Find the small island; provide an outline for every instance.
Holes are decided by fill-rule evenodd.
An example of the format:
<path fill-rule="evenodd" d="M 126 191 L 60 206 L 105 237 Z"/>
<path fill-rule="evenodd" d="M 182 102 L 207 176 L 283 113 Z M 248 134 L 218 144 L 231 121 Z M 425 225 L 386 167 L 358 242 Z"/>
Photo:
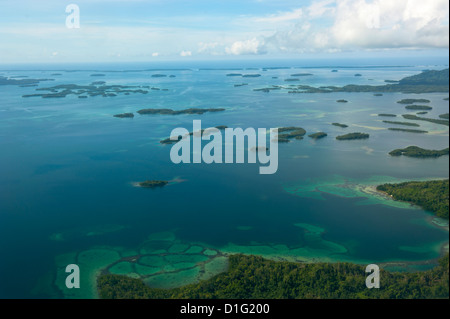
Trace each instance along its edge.
<path fill-rule="evenodd" d="M 121 114 L 117 114 L 113 116 L 115 117 L 120 118 L 134 118 L 134 114 L 132 113 L 125 113 Z"/>
<path fill-rule="evenodd" d="M 431 101 L 427 99 L 403 99 L 399 101 L 397 101 L 397 103 L 402 104 L 406 104 L 423 103 L 430 103 Z"/>
<path fill-rule="evenodd" d="M 382 113 L 380 114 L 378 114 L 378 116 L 383 117 L 396 117 L 398 116 L 394 114 Z"/>
<path fill-rule="evenodd" d="M 449 121 L 444 119 L 433 119 L 429 118 L 419 117 L 415 115 L 407 114 L 404 115 L 403 116 L 402 114 L 403 118 L 410 120 L 425 121 L 433 123 L 438 124 L 449 126 Z"/>
<path fill-rule="evenodd" d="M 336 102 L 341 103 L 348 103 L 348 101 L 344 99 L 339 99 L 341 100 L 337 100 Z"/>
<path fill-rule="evenodd" d="M 352 140 L 367 139 L 371 136 L 370 135 L 366 133 L 354 132 L 356 133 L 351 133 L 339 136 L 336 137 L 337 140 Z"/>
<path fill-rule="evenodd" d="M 411 110 L 428 110 L 426 111 L 432 110 L 432 107 L 425 105 L 420 105 L 412 104 L 414 105 L 409 105 L 405 106 L 406 109 Z"/>
<path fill-rule="evenodd" d="M 348 126 L 349 125 L 338 123 L 332 123 L 333 126 L 335 126 L 343 128 L 347 128 Z"/>
<path fill-rule="evenodd" d="M 168 181 L 154 180 L 147 180 L 149 181 L 139 182 L 138 185 L 139 187 L 146 188 L 160 188 L 165 186 L 169 183 Z"/>
<path fill-rule="evenodd" d="M 318 132 L 313 134 L 307 135 L 311 138 L 316 139 L 320 139 L 328 136 L 328 134 L 323 132 Z"/>
<path fill-rule="evenodd" d="M 285 134 L 280 134 L 276 137 L 278 137 L 278 142 L 281 143 L 289 143 L 291 139 L 302 140 L 304 135 L 306 134 L 306 130 L 300 127 L 280 127 L 282 128 L 278 128 L 278 133 L 283 133 Z"/>
<path fill-rule="evenodd" d="M 412 133 L 420 133 L 424 134 L 429 132 L 428 131 L 422 130 L 411 129 L 397 128 L 389 128 L 389 130 L 394 131 L 398 131 Z"/>
<path fill-rule="evenodd" d="M 397 149 L 390 152 L 389 155 L 394 156 L 405 156 L 409 157 L 426 158 L 434 158 L 449 155 L 449 148 L 448 148 L 441 150 L 428 150 L 415 146 L 409 146 L 409 147 L 402 149 Z"/>
<path fill-rule="evenodd" d="M 407 122 L 391 121 L 384 120 L 383 123 L 399 125 L 401 125 L 415 127 L 420 127 L 420 125 L 416 123 Z"/>
<path fill-rule="evenodd" d="M 311 76 L 314 74 L 308 73 L 296 73 L 298 74 L 293 74 L 290 76 L 295 77 L 300 77 L 307 76 Z"/>
<path fill-rule="evenodd" d="M 172 115 L 191 114 L 195 114 L 199 115 L 203 114 L 207 112 L 218 112 L 225 111 L 225 109 L 223 108 L 188 108 L 190 109 L 180 110 L 176 111 L 171 109 L 143 109 L 136 112 L 142 115 L 154 115 L 158 114 L 163 115 Z"/>
<path fill-rule="evenodd" d="M 449 113 L 447 113 L 439 115 L 439 118 L 445 119 L 449 120 Z"/>

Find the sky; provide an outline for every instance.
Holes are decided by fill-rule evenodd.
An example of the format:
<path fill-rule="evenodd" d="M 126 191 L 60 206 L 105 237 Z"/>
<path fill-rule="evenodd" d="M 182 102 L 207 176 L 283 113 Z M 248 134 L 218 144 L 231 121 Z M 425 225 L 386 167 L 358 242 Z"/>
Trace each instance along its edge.
<path fill-rule="evenodd" d="M 0 63 L 109 62 L 207 59 L 265 58 L 339 56 L 360 56 L 382 54 L 396 56 L 418 55 L 423 54 L 448 56 L 449 46 L 449 4 L 447 0 L 68 0 L 0 0 Z M 74 28 L 73 10 L 65 11 L 71 3 L 79 8 L 79 28 Z"/>

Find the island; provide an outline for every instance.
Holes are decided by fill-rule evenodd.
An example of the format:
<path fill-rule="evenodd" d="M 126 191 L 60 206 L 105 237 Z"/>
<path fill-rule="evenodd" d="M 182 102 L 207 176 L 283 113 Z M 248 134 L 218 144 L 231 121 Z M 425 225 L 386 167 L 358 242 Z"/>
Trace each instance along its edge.
<path fill-rule="evenodd" d="M 378 114 L 378 116 L 385 117 L 396 117 L 398 116 L 394 114 L 384 113 L 380 113 L 382 114 Z"/>
<path fill-rule="evenodd" d="M 298 74 L 293 74 L 290 76 L 295 77 L 300 77 L 307 76 L 311 76 L 314 74 L 308 73 L 296 73 Z"/>
<path fill-rule="evenodd" d="M 413 203 L 428 211 L 432 212 L 439 217 L 449 219 L 449 181 L 447 178 L 446 180 L 428 181 L 417 182 L 417 181 L 406 182 L 397 184 L 385 184 L 377 186 L 377 190 L 385 193 L 393 197 L 394 199 Z"/>
<path fill-rule="evenodd" d="M 244 78 L 254 78 L 261 77 L 261 75 L 259 74 L 245 74 L 241 76 Z"/>
<path fill-rule="evenodd" d="M 348 126 L 349 125 L 338 123 L 332 123 L 333 126 L 335 126 L 343 128 L 347 128 Z"/>
<path fill-rule="evenodd" d="M 420 127 L 420 125 L 416 123 L 407 122 L 391 121 L 384 120 L 383 123 L 399 125 L 401 125 L 415 127 Z"/>
<path fill-rule="evenodd" d="M 426 111 L 420 111 L 422 112 L 417 112 L 416 114 L 420 115 L 424 115 L 429 113 Z"/>
<path fill-rule="evenodd" d="M 153 109 L 149 108 L 151 109 L 143 109 L 136 112 L 142 115 L 154 115 L 158 114 L 163 115 L 171 115 L 190 114 L 195 114 L 200 115 L 209 112 L 221 112 L 226 110 L 223 108 L 191 108 L 182 110 L 162 109 Z"/>
<path fill-rule="evenodd" d="M 134 118 L 134 114 L 132 113 L 125 113 L 121 114 L 117 114 L 113 116 L 115 117 L 120 118 Z"/>
<path fill-rule="evenodd" d="M 396 149 L 390 152 L 389 155 L 394 156 L 405 156 L 409 157 L 426 158 L 435 158 L 447 155 L 449 155 L 449 148 L 448 148 L 441 150 L 428 150 L 415 146 L 409 146 L 409 147 L 402 149 Z"/>
<path fill-rule="evenodd" d="M 403 116 L 403 118 L 410 120 L 425 121 L 433 123 L 438 124 L 449 126 L 449 120 L 441 119 L 433 119 L 429 118 L 419 117 L 415 115 L 407 114 L 401 116 Z"/>
<path fill-rule="evenodd" d="M 361 77 L 363 75 L 358 73 L 353 76 L 357 77 Z"/>
<path fill-rule="evenodd" d="M 430 103 L 431 101 L 427 99 L 403 99 L 399 101 L 397 101 L 397 103 L 402 104 L 406 104 L 423 103 Z"/>
<path fill-rule="evenodd" d="M 437 71 L 433 70 L 424 71 L 419 74 L 404 78 L 397 83 L 393 84 L 388 84 L 376 86 L 370 85 L 360 85 L 350 84 L 342 87 L 332 86 L 328 86 L 314 87 L 306 85 L 298 85 L 294 88 L 291 88 L 287 93 L 323 93 L 346 92 L 360 92 L 383 93 L 413 93 L 417 94 L 422 93 L 445 93 L 449 92 L 449 69 L 445 69 Z"/>
<path fill-rule="evenodd" d="M 167 138 L 163 140 L 160 141 L 160 144 L 174 144 L 180 141 L 184 138 L 190 136 L 198 136 L 205 135 L 209 135 L 211 134 L 211 130 L 207 128 L 208 129 L 203 129 L 199 131 L 195 132 L 191 132 L 187 134 L 184 136 L 174 136 L 172 140 L 172 138 Z M 228 128 L 229 127 L 224 125 L 220 125 L 215 127 L 213 127 L 219 130 L 224 130 Z"/>
<path fill-rule="evenodd" d="M 348 101 L 344 99 L 339 99 L 341 100 L 337 100 L 336 102 L 341 103 L 348 103 Z"/>
<path fill-rule="evenodd" d="M 352 140 L 367 139 L 371 136 L 370 135 L 366 133 L 354 132 L 356 133 L 351 133 L 339 136 L 336 137 L 337 140 Z"/>
<path fill-rule="evenodd" d="M 105 81 L 98 81 L 88 85 L 64 84 L 51 87 L 41 88 L 37 88 L 36 91 L 48 91 L 48 93 L 42 93 L 28 94 L 21 96 L 24 98 L 36 97 L 49 98 L 64 98 L 69 95 L 73 95 L 80 96 L 80 95 L 94 97 L 98 96 L 107 97 L 114 97 L 119 94 L 123 94 L 127 95 L 132 94 L 147 94 L 149 90 L 143 90 L 149 88 L 146 86 L 134 86 L 112 85 L 105 85 Z"/>
<path fill-rule="evenodd" d="M 392 131 L 397 131 L 413 133 L 428 133 L 428 131 L 422 130 L 411 129 L 395 128 L 387 128 Z"/>
<path fill-rule="evenodd" d="M 316 133 L 315 133 L 308 135 L 310 138 L 316 139 L 320 139 L 328 136 L 328 134 L 323 132 L 318 132 Z"/>
<path fill-rule="evenodd" d="M 155 74 L 151 75 L 151 77 L 156 78 L 160 78 L 167 77 L 167 75 L 161 74 Z"/>
<path fill-rule="evenodd" d="M 281 143 L 289 143 L 292 139 L 301 140 L 302 140 L 304 135 L 306 134 L 306 130 L 300 127 L 282 127 L 278 128 L 278 133 L 283 133 L 285 134 L 280 134 L 276 137 L 278 137 L 278 142 Z"/>
<path fill-rule="evenodd" d="M 414 105 L 409 105 L 405 106 L 406 109 L 413 110 L 432 110 L 432 107 L 425 105 L 420 105 L 412 104 Z"/>
<path fill-rule="evenodd" d="M 447 113 L 439 115 L 439 118 L 445 119 L 449 120 L 449 113 Z"/>
<path fill-rule="evenodd" d="M 123 275 L 105 274 L 98 277 L 97 284 L 100 299 L 245 299 L 421 299 L 449 299 L 449 257 L 448 253 L 438 260 L 436 268 L 419 272 L 389 272 L 381 269 L 380 275 L 383 283 L 380 289 L 367 289 L 365 283 L 367 275 L 365 271 L 366 266 L 343 262 L 335 263 L 300 263 L 285 261 L 276 261 L 253 255 L 233 254 L 228 257 L 228 269 L 212 278 L 178 288 L 166 289 L 150 288 L 142 280 Z"/>
<path fill-rule="evenodd" d="M 146 188 L 160 188 L 165 186 L 169 183 L 168 181 L 154 180 L 147 180 L 149 181 L 139 182 L 138 185 L 139 187 Z"/>
<path fill-rule="evenodd" d="M 376 93 L 372 95 L 374 96 L 379 97 L 384 95 L 381 93 Z"/>

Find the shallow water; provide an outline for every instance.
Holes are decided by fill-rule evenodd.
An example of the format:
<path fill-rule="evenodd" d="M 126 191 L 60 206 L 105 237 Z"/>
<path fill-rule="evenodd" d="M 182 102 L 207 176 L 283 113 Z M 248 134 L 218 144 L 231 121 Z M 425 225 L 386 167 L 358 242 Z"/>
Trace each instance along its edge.
<path fill-rule="evenodd" d="M 448 230 L 431 223 L 430 214 L 407 204 L 392 201 L 370 191 L 378 183 L 448 177 L 448 156 L 435 159 L 393 158 L 386 154 L 392 149 L 415 145 L 430 149 L 448 148 L 448 127 L 426 122 L 417 122 L 430 134 L 414 134 L 387 130 L 391 125 L 383 123 L 379 113 L 401 114 L 411 113 L 396 101 L 405 98 L 418 98 L 415 94 L 392 93 L 377 97 L 369 93 L 290 94 L 285 89 L 268 93 L 252 91 L 270 85 L 306 84 L 311 86 L 357 84 L 382 85 L 386 79 L 397 80 L 425 69 L 441 69 L 445 66 L 369 67 L 342 68 L 338 66 L 261 70 L 272 65 L 260 64 L 258 70 L 230 71 L 231 65 L 167 66 L 171 70 L 147 71 L 147 65 L 130 67 L 140 72 L 109 72 L 126 69 L 103 65 L 104 78 L 91 77 L 93 71 L 61 72 L 61 76 L 51 76 L 54 71 L 7 70 L 0 71 L 5 76 L 27 75 L 31 78 L 55 78 L 54 82 L 40 82 L 39 87 L 67 84 L 85 85 L 100 80 L 119 85 L 147 85 L 170 90 L 105 98 L 96 96 L 81 100 L 72 95 L 62 99 L 22 98 L 23 94 L 36 94 L 34 87 L 0 86 L 1 101 L 0 110 L 0 166 L 0 297 L 94 297 L 95 275 L 107 267 L 111 273 L 127 273 L 133 276 L 145 275 L 145 282 L 156 287 L 170 287 L 206 278 L 224 269 L 225 261 L 221 254 L 241 252 L 299 261 L 348 261 L 361 263 L 420 262 L 439 257 L 443 244 L 448 243 Z M 329 136 L 319 140 L 308 139 L 279 145 L 279 169 L 276 175 L 258 175 L 259 166 L 255 164 L 172 164 L 169 157 L 170 146 L 163 146 L 158 141 L 168 137 L 173 128 L 184 127 L 191 131 L 193 119 L 201 119 L 204 128 L 214 126 L 269 128 L 299 125 L 307 130 L 307 134 L 323 131 Z M 113 114 L 137 111 L 144 108 L 170 108 L 178 110 L 191 107 L 226 108 L 226 112 L 171 116 L 142 116 L 137 113 L 133 119 L 114 118 Z M 84 287 L 75 293 L 64 288 L 65 273 L 63 267 L 70 263 L 79 263 Z M 434 118 L 448 111 L 447 94 L 420 94 L 429 100 L 433 110 L 426 116 Z M 153 179 L 175 181 L 160 189 L 133 188 L 133 182 Z M 337 141 L 334 137 L 350 132 L 365 132 L 371 134 L 369 140 Z M 153 254 L 159 256 L 160 265 L 122 260 L 128 256 L 140 258 Z M 293 74 L 302 72 L 314 74 L 291 83 L 283 81 Z M 258 78 L 227 77 L 226 73 L 263 74 Z M 175 78 L 152 78 L 155 73 L 175 75 Z M 350 125 L 346 130 L 332 125 L 333 121 Z M 406 267 L 394 265 L 392 270 L 402 270 Z M 348 103 L 335 103 L 340 99 L 347 99 Z M 246 82 L 247 86 L 233 87 Z"/>

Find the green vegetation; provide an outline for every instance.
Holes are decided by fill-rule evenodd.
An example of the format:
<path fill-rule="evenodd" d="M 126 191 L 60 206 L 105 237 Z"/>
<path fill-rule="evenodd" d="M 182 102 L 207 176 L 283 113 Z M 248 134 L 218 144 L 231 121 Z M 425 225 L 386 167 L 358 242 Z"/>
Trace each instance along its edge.
<path fill-rule="evenodd" d="M 196 114 L 200 115 L 205 113 L 208 112 L 218 112 L 225 111 L 225 109 L 223 108 L 210 108 L 206 109 L 198 108 L 190 108 L 188 109 L 175 111 L 171 109 L 143 109 L 136 112 L 142 115 L 152 114 L 151 115 L 157 114 L 166 115 L 171 115 L 190 114 Z"/>
<path fill-rule="evenodd" d="M 370 135 L 366 133 L 361 133 L 357 132 L 355 133 L 351 133 L 339 136 L 336 137 L 337 140 L 353 140 L 362 139 L 366 139 L 370 137 Z"/>
<path fill-rule="evenodd" d="M 420 111 L 422 112 L 417 112 L 417 115 L 424 115 L 429 113 L 425 111 Z"/>
<path fill-rule="evenodd" d="M 150 87 L 148 86 L 133 86 L 111 85 L 104 85 L 105 81 L 98 81 L 88 85 L 64 84 L 46 88 L 37 88 L 36 91 L 49 91 L 49 93 L 40 93 L 23 95 L 22 97 L 27 98 L 31 97 L 54 98 L 64 98 L 69 95 L 73 95 L 80 96 L 84 94 L 88 95 L 92 97 L 98 96 L 107 97 L 114 97 L 120 94 L 128 95 L 133 94 L 147 94 Z"/>
<path fill-rule="evenodd" d="M 406 104 L 423 103 L 430 103 L 431 101 L 427 99 L 403 99 L 397 102 L 397 103 L 402 104 Z"/>
<path fill-rule="evenodd" d="M 380 113 L 382 114 L 378 114 L 378 116 L 385 117 L 396 117 L 398 116 L 394 114 Z"/>
<path fill-rule="evenodd" d="M 397 131 L 413 133 L 428 133 L 428 131 L 422 130 L 409 129 L 397 128 L 389 128 L 389 130 L 393 131 Z"/>
<path fill-rule="evenodd" d="M 347 128 L 348 126 L 349 125 L 338 123 L 332 123 L 332 125 L 343 128 Z"/>
<path fill-rule="evenodd" d="M 376 93 L 372 95 L 374 96 L 379 97 L 384 95 L 381 93 Z"/>
<path fill-rule="evenodd" d="M 278 137 L 278 142 L 281 143 L 286 143 L 290 142 L 290 140 L 294 139 L 298 140 L 302 140 L 304 135 L 306 134 L 306 130 L 300 127 L 280 127 L 282 128 L 278 128 L 278 133 L 285 133 L 283 134 L 279 134 Z"/>
<path fill-rule="evenodd" d="M 389 155 L 394 156 L 406 156 L 410 157 L 427 158 L 432 158 L 444 156 L 449 154 L 449 148 L 448 148 L 441 150 L 428 150 L 415 146 L 409 146 L 409 147 L 402 149 L 397 149 L 390 152 Z"/>
<path fill-rule="evenodd" d="M 418 182 L 408 182 L 397 184 L 386 184 L 378 186 L 377 190 L 384 192 L 392 196 L 394 199 L 404 201 L 411 202 L 419 206 L 428 211 L 435 213 L 439 217 L 449 219 L 449 179 L 445 180 L 432 181 Z"/>
<path fill-rule="evenodd" d="M 404 107 L 407 109 L 410 110 L 432 110 L 432 107 L 425 105 L 408 105 Z"/>
<path fill-rule="evenodd" d="M 138 184 L 139 186 L 145 188 L 157 188 L 166 186 L 169 182 L 168 181 L 150 180 L 152 181 L 148 181 L 140 182 Z"/>
<path fill-rule="evenodd" d="M 439 118 L 445 119 L 449 120 L 449 113 L 447 113 L 439 115 Z"/>
<path fill-rule="evenodd" d="M 229 270 L 208 280 L 178 288 L 170 289 L 158 289 L 148 287 L 140 280 L 118 275 L 104 275 L 99 277 L 97 283 L 100 298 L 105 299 L 370 299 L 406 299 L 449 298 L 449 259 L 448 254 L 439 260 L 438 266 L 431 270 L 412 273 L 393 273 L 381 270 L 380 275 L 382 279 L 380 289 L 367 289 L 365 283 L 366 277 L 365 266 L 346 263 L 316 263 L 310 264 L 268 260 L 257 256 L 233 255 L 229 257 Z"/>
<path fill-rule="evenodd" d="M 290 76 L 295 77 L 310 76 L 314 75 L 310 73 L 296 73 L 298 74 L 293 74 Z"/>
<path fill-rule="evenodd" d="M 122 114 L 118 114 L 114 115 L 114 117 L 121 118 L 133 118 L 134 116 L 134 114 L 132 113 L 124 113 Z"/>
<path fill-rule="evenodd" d="M 54 79 L 21 79 L 9 78 L 2 76 L 0 76 L 0 86 L 3 85 L 13 85 L 26 86 L 37 85 L 39 82 L 44 81 L 54 81 Z"/>
<path fill-rule="evenodd" d="M 410 126 L 415 127 L 419 127 L 420 125 L 416 123 L 407 122 L 391 121 L 384 120 L 383 123 L 399 125 Z"/>
<path fill-rule="evenodd" d="M 323 86 L 318 88 L 305 85 L 299 85 L 289 91 L 288 93 L 322 93 L 345 92 L 361 92 L 384 93 L 424 93 L 449 92 L 449 69 L 445 69 L 440 71 L 425 71 L 419 74 L 405 78 L 394 84 L 389 84 L 377 86 L 367 85 L 357 85 L 353 84 L 342 87 L 330 86 Z"/>
<path fill-rule="evenodd" d="M 336 102 L 341 103 L 348 103 L 348 101 L 344 99 L 339 99 L 341 100 L 337 100 Z"/>
<path fill-rule="evenodd" d="M 405 119 L 412 120 L 425 121 L 433 123 L 438 124 L 449 126 L 449 121 L 447 120 L 441 119 L 443 120 L 437 119 L 433 119 L 429 118 L 419 117 L 415 115 L 407 114 L 403 115 L 402 115 Z"/>
<path fill-rule="evenodd" d="M 244 78 L 254 78 L 261 77 L 261 75 L 259 74 L 246 74 L 241 76 Z"/>
<path fill-rule="evenodd" d="M 313 134 L 307 135 L 311 138 L 316 139 L 320 139 L 328 136 L 328 134 L 323 132 L 318 132 Z"/>

